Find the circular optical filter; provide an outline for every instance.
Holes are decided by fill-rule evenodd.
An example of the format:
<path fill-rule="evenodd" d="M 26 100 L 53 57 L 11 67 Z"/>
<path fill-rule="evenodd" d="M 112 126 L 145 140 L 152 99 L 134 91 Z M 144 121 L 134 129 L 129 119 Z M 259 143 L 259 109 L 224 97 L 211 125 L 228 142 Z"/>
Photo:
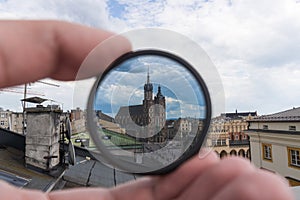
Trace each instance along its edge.
<path fill-rule="evenodd" d="M 200 75 L 188 62 L 173 54 L 159 50 L 140 50 L 125 54 L 112 63 L 95 83 L 90 94 L 88 105 L 88 125 L 91 137 L 97 148 L 93 153 L 96 158 L 125 172 L 141 174 L 164 174 L 170 172 L 199 151 L 205 139 L 211 119 L 211 103 L 208 90 Z"/>

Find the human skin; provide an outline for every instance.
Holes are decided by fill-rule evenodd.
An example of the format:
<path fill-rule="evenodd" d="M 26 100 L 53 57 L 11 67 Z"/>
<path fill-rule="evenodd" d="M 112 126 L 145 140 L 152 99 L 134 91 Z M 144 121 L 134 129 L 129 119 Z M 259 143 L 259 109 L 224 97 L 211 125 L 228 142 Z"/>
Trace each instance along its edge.
<path fill-rule="evenodd" d="M 97 44 L 114 35 L 107 31 L 70 23 L 55 21 L 7 21 L 0 21 L 0 88 L 35 81 L 47 77 L 59 80 L 67 81 L 75 79 L 79 68 L 84 59 Z M 107 47 L 108 51 L 103 51 L 103 54 L 107 54 L 100 61 L 99 65 L 105 66 L 119 56 L 131 50 L 130 43 L 124 39 L 116 42 Z M 83 79 L 88 77 L 79 77 Z"/>
<path fill-rule="evenodd" d="M 125 199 L 136 200 L 198 199 L 226 199 L 230 200 L 241 199 L 261 199 L 285 200 L 294 199 L 287 183 L 282 177 L 256 168 L 247 160 L 236 157 L 230 157 L 220 160 L 213 151 L 202 150 L 199 154 L 185 163 L 173 172 L 163 176 L 154 176 L 146 177 L 110 189 L 96 188 L 81 188 L 45 193 L 37 191 L 16 188 L 0 181 L 0 199 L 37 200 L 86 200 L 95 199 L 114 200 Z M 59 80 L 74 80 L 83 60 L 96 45 L 113 35 L 113 33 L 80 25 L 56 21 L 0 21 L 0 88 L 34 81 L 48 77 Z M 125 39 L 121 39 L 116 43 L 110 45 L 103 53 L 102 66 L 107 66 L 113 59 L 131 50 L 130 44 Z M 89 73 L 79 79 L 93 75 Z"/>

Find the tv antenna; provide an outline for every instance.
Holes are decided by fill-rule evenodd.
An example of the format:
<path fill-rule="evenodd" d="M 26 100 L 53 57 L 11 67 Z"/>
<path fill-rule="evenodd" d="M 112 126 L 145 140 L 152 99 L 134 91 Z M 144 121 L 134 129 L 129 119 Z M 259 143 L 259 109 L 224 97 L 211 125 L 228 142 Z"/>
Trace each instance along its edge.
<path fill-rule="evenodd" d="M 27 134 L 26 133 L 26 120 L 27 122 L 26 117 L 26 101 L 21 102 L 23 103 L 22 105 L 23 109 L 22 114 L 23 112 L 23 135 Z M 26 100 L 27 98 L 27 94 L 29 94 L 27 90 L 28 90 L 28 85 L 30 85 L 33 83 L 25 83 L 24 86 L 24 98 L 22 99 Z M 52 86 L 55 87 L 60 87 L 60 85 L 47 82 L 38 80 L 39 81 L 32 82 L 35 83 L 35 82 L 40 83 L 46 85 Z"/>

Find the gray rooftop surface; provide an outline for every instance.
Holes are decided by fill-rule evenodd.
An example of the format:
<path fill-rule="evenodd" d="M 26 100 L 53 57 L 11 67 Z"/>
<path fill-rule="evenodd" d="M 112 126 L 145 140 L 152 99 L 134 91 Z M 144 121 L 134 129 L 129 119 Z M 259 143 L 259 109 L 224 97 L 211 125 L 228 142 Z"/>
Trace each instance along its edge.
<path fill-rule="evenodd" d="M 48 173 L 39 172 L 26 168 L 24 162 L 24 152 L 11 147 L 2 147 L 0 150 L 0 179 L 8 182 L 18 187 L 22 187 L 32 189 L 36 189 L 44 191 L 49 191 L 53 189 L 51 188 L 57 189 L 79 187 L 114 187 L 117 185 L 136 179 L 135 175 L 125 173 L 117 170 L 113 168 L 107 166 L 96 160 L 91 159 L 87 160 L 85 157 L 76 155 L 77 164 L 73 166 L 69 166 L 62 175 L 62 181 L 65 183 L 56 188 L 55 184 L 61 184 L 58 180 L 58 176 L 54 176 Z"/>
<path fill-rule="evenodd" d="M 64 180 L 73 184 L 71 185 L 88 186 L 113 187 L 128 181 L 134 180 L 137 178 L 133 175 L 124 173 L 113 168 L 109 167 L 98 161 L 94 160 L 87 160 L 80 156 L 75 156 L 78 164 L 74 166 L 70 166 L 66 171 L 63 177 Z"/>
<path fill-rule="evenodd" d="M 253 119 L 247 121 L 300 121 L 300 107 L 296 108 L 294 108 L 284 111 L 268 115 L 263 115 L 259 117 L 256 117 Z"/>
<path fill-rule="evenodd" d="M 31 180 L 29 179 L 24 178 L 14 174 L 9 173 L 5 171 L 0 171 L 0 179 L 5 181 L 9 183 L 18 187 L 23 187 L 27 185 Z"/>
<path fill-rule="evenodd" d="M 84 148 L 75 147 L 76 157 L 77 162 L 75 166 L 64 167 L 62 164 L 49 172 L 40 170 L 36 171 L 35 170 L 26 168 L 25 163 L 25 157 L 24 153 L 25 149 L 25 136 L 3 129 L 0 129 L 0 179 L 4 180 L 18 187 L 21 187 L 46 191 L 50 191 L 54 189 L 58 189 L 83 186 L 91 186 L 112 187 L 125 182 L 137 179 L 134 175 L 123 173 L 111 167 L 109 167 L 94 159 L 92 155 Z"/>
<path fill-rule="evenodd" d="M 37 172 L 26 168 L 24 162 L 24 152 L 21 151 L 11 147 L 2 147 L 0 150 L 0 169 L 3 175 L 5 175 L 5 179 L 10 183 L 16 183 L 13 185 L 26 188 L 42 190 L 43 191 L 47 191 L 56 180 L 57 179 L 47 174 Z M 28 180 L 28 183 L 20 184 L 20 181 L 18 184 L 18 179 Z"/>

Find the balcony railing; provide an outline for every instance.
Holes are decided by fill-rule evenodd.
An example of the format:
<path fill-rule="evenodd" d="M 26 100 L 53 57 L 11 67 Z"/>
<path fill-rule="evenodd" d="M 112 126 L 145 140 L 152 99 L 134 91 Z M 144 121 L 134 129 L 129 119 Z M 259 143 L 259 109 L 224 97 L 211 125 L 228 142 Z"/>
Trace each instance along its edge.
<path fill-rule="evenodd" d="M 227 144 L 225 143 L 219 144 L 221 143 L 215 143 L 217 144 L 212 144 L 212 146 L 217 147 L 227 146 Z"/>
<path fill-rule="evenodd" d="M 234 146 L 249 145 L 250 143 L 250 141 L 248 140 L 229 140 L 229 146 Z"/>

